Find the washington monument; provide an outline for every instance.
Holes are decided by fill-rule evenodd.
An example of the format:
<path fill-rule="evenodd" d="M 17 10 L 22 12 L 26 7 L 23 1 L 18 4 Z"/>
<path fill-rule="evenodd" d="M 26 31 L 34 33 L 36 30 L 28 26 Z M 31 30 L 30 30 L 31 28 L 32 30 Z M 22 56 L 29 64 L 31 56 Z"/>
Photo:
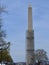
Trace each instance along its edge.
<path fill-rule="evenodd" d="M 34 31 L 32 23 L 32 7 L 30 5 L 28 8 L 28 27 L 26 37 L 26 65 L 30 65 L 34 63 L 35 62 L 34 49 Z"/>

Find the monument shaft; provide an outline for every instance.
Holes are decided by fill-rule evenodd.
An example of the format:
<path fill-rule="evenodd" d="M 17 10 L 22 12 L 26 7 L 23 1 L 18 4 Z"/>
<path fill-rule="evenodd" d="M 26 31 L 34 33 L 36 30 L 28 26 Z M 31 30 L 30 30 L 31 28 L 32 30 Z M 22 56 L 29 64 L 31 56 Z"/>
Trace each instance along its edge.
<path fill-rule="evenodd" d="M 26 65 L 30 65 L 34 63 L 35 59 L 34 52 L 34 31 L 32 27 L 32 7 L 29 6 L 28 9 L 28 27 L 26 39 L 27 43 L 26 52 Z"/>

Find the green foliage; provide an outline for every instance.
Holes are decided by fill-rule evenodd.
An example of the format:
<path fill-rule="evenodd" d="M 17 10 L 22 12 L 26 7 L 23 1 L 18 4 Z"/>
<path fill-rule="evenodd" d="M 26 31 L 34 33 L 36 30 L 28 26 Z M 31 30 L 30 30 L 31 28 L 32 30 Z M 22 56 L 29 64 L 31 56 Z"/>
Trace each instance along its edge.
<path fill-rule="evenodd" d="M 10 55 L 9 56 L 9 52 L 7 50 L 3 50 L 1 51 L 0 52 L 0 63 L 1 61 L 6 62 L 13 62 L 13 61 Z"/>

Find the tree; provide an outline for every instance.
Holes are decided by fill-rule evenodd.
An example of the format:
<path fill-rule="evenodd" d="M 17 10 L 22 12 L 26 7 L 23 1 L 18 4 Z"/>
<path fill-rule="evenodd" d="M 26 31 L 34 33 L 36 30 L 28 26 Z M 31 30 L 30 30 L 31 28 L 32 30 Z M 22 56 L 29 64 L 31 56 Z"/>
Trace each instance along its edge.
<path fill-rule="evenodd" d="M 46 51 L 42 49 L 39 49 L 35 51 L 35 59 L 38 60 L 48 60 L 47 53 Z"/>
<path fill-rule="evenodd" d="M 1 61 L 6 62 L 13 62 L 13 61 L 7 50 L 4 50 L 0 51 L 0 63 Z"/>
<path fill-rule="evenodd" d="M 3 62 L 1 61 L 6 62 L 13 62 L 13 61 L 9 53 L 10 43 L 10 42 L 7 43 L 4 39 L 6 36 L 5 30 L 4 32 L 2 25 L 3 27 L 2 20 L 2 13 L 5 13 L 6 12 L 5 8 L 1 5 L 0 6 L 0 62 Z M 6 49 L 6 50 L 5 51 L 5 49 Z"/>

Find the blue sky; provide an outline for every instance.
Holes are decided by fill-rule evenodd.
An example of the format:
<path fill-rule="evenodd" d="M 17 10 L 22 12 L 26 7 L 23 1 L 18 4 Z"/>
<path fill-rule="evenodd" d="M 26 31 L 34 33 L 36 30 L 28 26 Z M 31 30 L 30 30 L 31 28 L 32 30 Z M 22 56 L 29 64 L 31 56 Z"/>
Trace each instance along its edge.
<path fill-rule="evenodd" d="M 35 44 L 35 50 L 38 49 L 43 49 L 48 52 L 47 53 L 49 56 L 49 0 L 2 0 L 2 1 L 3 6 L 5 6 L 7 11 L 9 12 L 6 14 L 2 14 L 4 15 L 3 18 L 4 29 L 6 30 L 7 36 L 6 40 L 11 42 L 11 44 L 10 53 L 15 63 L 16 62 L 20 62 L 25 61 L 25 56 L 26 58 L 25 54 L 26 56 L 26 50 L 25 52 L 26 48 L 26 32 L 27 28 L 28 16 L 28 5 L 31 4 L 32 6 L 32 10 L 33 18 L 32 16 L 33 22 L 34 34 L 35 40 L 34 38 Z"/>

